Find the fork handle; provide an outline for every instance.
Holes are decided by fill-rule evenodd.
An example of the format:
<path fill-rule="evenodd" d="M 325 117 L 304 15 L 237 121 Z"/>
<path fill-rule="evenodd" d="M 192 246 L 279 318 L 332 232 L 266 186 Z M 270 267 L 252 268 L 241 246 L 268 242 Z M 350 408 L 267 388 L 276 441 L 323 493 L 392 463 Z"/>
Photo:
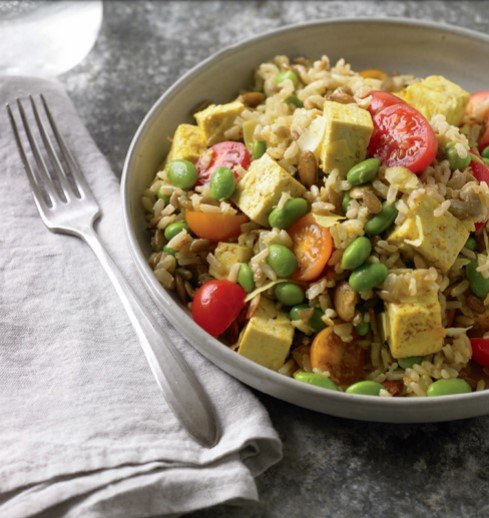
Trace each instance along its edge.
<path fill-rule="evenodd" d="M 143 305 L 108 253 L 94 229 L 90 227 L 80 235 L 93 250 L 113 284 L 135 330 L 144 353 L 158 385 L 163 393 L 169 406 L 186 430 L 202 445 L 208 447 L 215 445 L 219 438 L 219 434 L 216 417 L 211 403 L 205 391 L 186 362 L 169 337 L 158 325 Z"/>

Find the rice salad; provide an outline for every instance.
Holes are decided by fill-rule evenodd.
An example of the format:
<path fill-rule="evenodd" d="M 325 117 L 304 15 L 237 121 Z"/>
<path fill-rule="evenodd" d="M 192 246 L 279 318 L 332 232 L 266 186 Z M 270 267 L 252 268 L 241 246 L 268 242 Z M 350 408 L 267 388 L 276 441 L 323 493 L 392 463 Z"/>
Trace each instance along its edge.
<path fill-rule="evenodd" d="M 489 218 L 489 91 L 470 93 L 443 76 L 415 77 L 375 69 L 355 71 L 342 58 L 333 66 L 326 55 L 316 61 L 278 56 L 256 68 L 252 86 L 220 104 L 204 102 L 192 111 L 194 123 L 182 123 L 175 129 L 166 158 L 142 199 L 153 249 L 149 262 L 158 281 L 167 289 L 175 291 L 198 325 L 240 355 L 301 382 L 354 394 L 394 397 L 438 396 L 483 390 L 489 387 L 489 244 L 486 224 Z"/>

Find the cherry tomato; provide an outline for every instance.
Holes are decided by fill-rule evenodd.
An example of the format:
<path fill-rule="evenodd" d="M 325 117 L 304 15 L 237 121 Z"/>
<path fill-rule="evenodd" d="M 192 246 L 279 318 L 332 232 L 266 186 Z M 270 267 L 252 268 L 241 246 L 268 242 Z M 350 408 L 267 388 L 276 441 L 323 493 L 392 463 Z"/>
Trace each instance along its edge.
<path fill-rule="evenodd" d="M 200 157 L 196 164 L 197 171 L 199 176 L 197 184 L 202 185 L 209 182 L 213 171 L 219 167 L 227 167 L 233 170 L 237 180 L 238 176 L 235 171 L 236 166 L 240 166 L 246 169 L 249 167 L 251 159 L 250 154 L 243 143 L 231 141 L 224 141 L 216 144 L 210 148 L 204 155 Z M 207 153 L 211 153 L 211 159 L 209 163 Z"/>
<path fill-rule="evenodd" d="M 484 367 L 489 367 L 489 339 L 479 338 L 471 338 L 470 340 L 472 347 L 472 359 L 480 365 Z"/>
<path fill-rule="evenodd" d="M 194 297 L 192 305 L 192 315 L 195 322 L 211 335 L 216 337 L 224 332 L 233 322 L 239 315 L 245 304 L 246 293 L 240 285 L 226 280 L 212 280 L 203 284 L 197 291 Z"/>
<path fill-rule="evenodd" d="M 489 91 L 485 91 L 479 91 L 471 94 L 468 104 L 466 108 L 466 113 L 476 122 L 483 125 L 479 138 L 478 147 L 481 152 L 485 147 L 489 146 Z"/>
<path fill-rule="evenodd" d="M 479 222 L 475 222 L 475 231 L 477 231 L 484 227 L 485 226 L 485 222 L 481 221 Z"/>
<path fill-rule="evenodd" d="M 200 238 L 207 239 L 212 242 L 225 241 L 233 237 L 237 237 L 241 232 L 241 225 L 247 222 L 248 218 L 243 214 L 233 215 L 218 213 L 195 211 L 186 211 L 185 216 L 186 221 L 191 231 Z"/>
<path fill-rule="evenodd" d="M 473 174 L 477 181 L 482 182 L 486 182 L 489 186 L 489 167 L 484 163 L 480 159 L 480 161 L 476 160 L 472 160 L 470 164 Z M 472 151 L 473 155 L 475 153 Z"/>
<path fill-rule="evenodd" d="M 403 166 L 415 173 L 419 173 L 432 163 L 436 155 L 438 146 L 436 137 L 429 123 L 423 115 L 405 103 L 388 106 L 376 113 L 373 118 L 374 126 L 374 131 L 369 144 L 369 153 L 373 156 L 378 157 L 384 166 Z"/>
<path fill-rule="evenodd" d="M 310 212 L 301 218 L 289 228 L 288 232 L 293 241 L 293 251 L 298 263 L 298 268 L 291 278 L 298 281 L 310 281 L 316 279 L 323 271 L 333 251 L 333 240 L 329 231 L 317 223 L 313 215 Z"/>
<path fill-rule="evenodd" d="M 382 91 L 374 91 L 369 94 L 371 97 L 371 101 L 368 109 L 372 116 L 376 115 L 378 112 L 387 107 L 396 104 L 405 104 L 403 100 L 395 95 L 388 92 Z"/>

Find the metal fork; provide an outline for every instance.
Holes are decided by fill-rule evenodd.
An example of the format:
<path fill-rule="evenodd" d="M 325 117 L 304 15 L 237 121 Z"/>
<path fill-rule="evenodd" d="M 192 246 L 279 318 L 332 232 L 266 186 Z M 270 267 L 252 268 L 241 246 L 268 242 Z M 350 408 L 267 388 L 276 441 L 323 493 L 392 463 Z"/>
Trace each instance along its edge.
<path fill-rule="evenodd" d="M 83 175 L 82 171 L 68 148 L 58 129 L 44 96 L 40 95 L 42 105 L 39 109 L 32 95 L 28 97 L 40 138 L 34 135 L 23 105 L 27 100 L 16 99 L 22 125 L 32 155 L 29 159 L 22 141 L 16 119 L 8 103 L 6 107 L 19 152 L 32 190 L 34 200 L 45 225 L 52 232 L 70 234 L 83 240 L 90 246 L 112 282 L 132 323 L 152 372 L 171 409 L 184 427 L 199 443 L 210 448 L 219 440 L 219 432 L 214 410 L 203 388 L 186 362 L 167 335 L 154 321 L 105 249 L 94 228 L 94 223 L 102 215 L 101 210 Z M 48 123 L 44 122 L 40 114 L 42 108 Z M 47 133 L 50 126 L 54 140 Z M 57 144 L 58 150 L 54 148 L 53 141 Z M 40 151 L 43 146 L 44 154 Z"/>

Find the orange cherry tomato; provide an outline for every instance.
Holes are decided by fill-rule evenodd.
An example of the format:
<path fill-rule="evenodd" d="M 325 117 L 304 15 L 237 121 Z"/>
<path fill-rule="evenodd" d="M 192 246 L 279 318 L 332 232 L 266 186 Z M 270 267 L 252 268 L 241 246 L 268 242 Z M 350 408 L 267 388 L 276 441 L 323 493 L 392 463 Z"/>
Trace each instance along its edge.
<path fill-rule="evenodd" d="M 248 218 L 244 215 L 233 215 L 218 213 L 195 211 L 186 211 L 185 218 L 187 223 L 191 231 L 200 238 L 207 239 L 212 242 L 225 241 L 233 237 L 237 237 L 241 232 L 241 225 L 247 222 Z"/>
<path fill-rule="evenodd" d="M 298 264 L 298 268 L 291 278 L 297 281 L 310 281 L 316 279 L 323 271 L 333 251 L 333 240 L 329 230 L 319 225 L 316 221 L 312 213 L 308 213 L 291 226 L 288 231 L 293 241 L 293 251 L 296 257 Z"/>
<path fill-rule="evenodd" d="M 344 342 L 339 336 L 334 333 L 333 328 L 328 327 L 316 335 L 311 346 L 310 353 L 310 360 L 312 369 L 318 369 L 322 371 L 328 371 L 332 380 L 341 385 L 348 385 L 359 380 L 362 375 L 365 362 L 365 350 L 358 345 L 355 340 L 349 343 Z"/>

